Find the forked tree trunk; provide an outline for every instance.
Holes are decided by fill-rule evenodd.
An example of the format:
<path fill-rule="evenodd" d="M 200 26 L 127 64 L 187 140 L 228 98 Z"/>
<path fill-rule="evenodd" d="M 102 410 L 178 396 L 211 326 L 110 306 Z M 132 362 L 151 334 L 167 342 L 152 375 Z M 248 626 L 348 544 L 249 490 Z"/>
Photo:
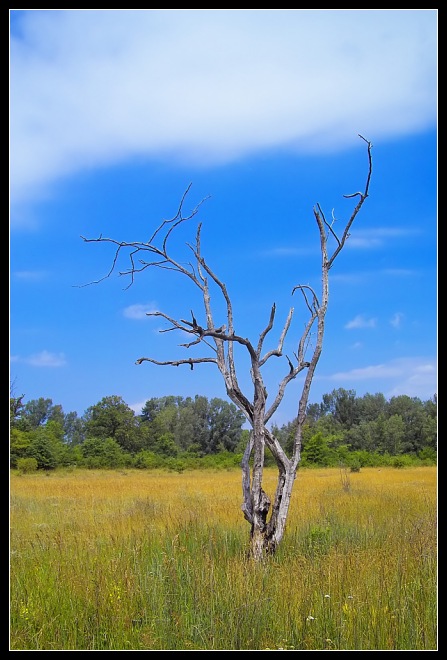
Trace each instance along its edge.
<path fill-rule="evenodd" d="M 258 433 L 252 432 L 242 460 L 243 486 L 243 493 L 244 501 L 242 508 L 245 517 L 251 526 L 250 534 L 249 555 L 256 561 L 262 561 L 275 553 L 283 538 L 285 531 L 293 488 L 301 456 L 301 437 L 312 376 L 308 373 L 301 398 L 292 458 L 288 459 L 277 441 L 267 427 L 260 422 L 253 424 L 254 428 L 258 429 Z M 262 486 L 263 480 L 264 454 L 266 444 L 276 460 L 278 471 L 277 481 L 273 504 Z M 321 350 L 315 350 L 312 374 L 318 360 Z M 250 459 L 253 454 L 253 464 L 250 468 Z"/>
<path fill-rule="evenodd" d="M 279 468 L 276 491 L 273 505 L 262 487 L 262 475 L 263 465 L 254 460 L 252 471 L 253 481 L 250 485 L 249 453 L 246 451 L 242 462 L 244 499 L 243 509 L 245 517 L 251 524 L 249 554 L 255 561 L 261 561 L 270 555 L 274 554 L 284 535 L 293 486 L 296 475 L 296 469 L 290 464 L 285 468 L 282 464 Z M 271 508 L 271 518 L 267 518 Z M 262 439 L 258 439 L 259 444 L 263 443 Z"/>

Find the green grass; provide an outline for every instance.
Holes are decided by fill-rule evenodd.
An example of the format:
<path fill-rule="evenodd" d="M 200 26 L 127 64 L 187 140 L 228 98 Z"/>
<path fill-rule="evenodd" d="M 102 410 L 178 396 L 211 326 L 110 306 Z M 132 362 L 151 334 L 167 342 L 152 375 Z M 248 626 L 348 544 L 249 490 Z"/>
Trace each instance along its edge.
<path fill-rule="evenodd" d="M 301 470 L 296 482 L 286 535 L 276 556 L 264 564 L 255 564 L 245 559 L 249 529 L 241 514 L 241 477 L 239 471 L 186 473 L 82 471 L 78 472 L 28 475 L 11 474 L 10 650 L 259 650 L 266 649 L 325 650 L 437 650 L 436 468 L 422 467 L 402 470 L 366 468 L 348 476 L 335 469 Z M 273 489 L 276 473 L 267 469 L 267 483 Z"/>

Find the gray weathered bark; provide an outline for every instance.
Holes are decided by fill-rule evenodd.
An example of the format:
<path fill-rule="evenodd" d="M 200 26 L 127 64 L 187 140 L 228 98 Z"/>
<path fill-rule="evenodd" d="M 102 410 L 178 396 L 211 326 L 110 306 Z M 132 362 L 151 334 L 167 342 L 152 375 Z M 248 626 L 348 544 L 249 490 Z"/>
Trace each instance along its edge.
<path fill-rule="evenodd" d="M 171 233 L 178 225 L 195 217 L 202 202 L 187 216 L 183 216 L 183 204 L 189 189 L 185 192 L 175 217 L 162 223 L 147 242 L 122 242 L 107 238 L 88 239 L 81 237 L 85 242 L 109 242 L 117 247 L 111 269 L 103 279 L 109 277 L 115 269 L 121 249 L 130 249 L 130 267 L 119 274 L 131 277 L 130 287 L 136 274 L 150 267 L 172 270 L 186 276 L 201 292 L 206 323 L 200 326 L 191 310 L 191 320 L 175 319 L 160 311 L 147 314 L 164 318 L 170 325 L 164 332 L 180 330 L 193 336 L 191 342 L 181 345 L 187 349 L 198 344 L 208 347 L 213 355 L 160 362 L 151 357 L 140 357 L 135 364 L 149 362 L 158 365 L 177 366 L 187 364 L 192 370 L 196 364 L 207 363 L 215 364 L 222 375 L 228 397 L 244 413 L 251 427 L 251 433 L 242 461 L 242 475 L 243 513 L 251 528 L 249 553 L 258 562 L 275 552 L 284 535 L 294 483 L 301 457 L 302 430 L 305 419 L 311 385 L 322 350 L 329 295 L 329 271 L 349 236 L 350 229 L 368 194 L 372 170 L 371 143 L 360 136 L 366 142 L 369 164 L 365 190 L 344 197 L 359 199 L 341 236 L 337 235 L 318 204 L 313 210 L 319 233 L 321 258 L 321 286 L 320 299 L 309 285 L 297 285 L 291 293 L 300 292 L 308 311 L 308 318 L 293 361 L 287 356 L 288 369 L 280 383 L 273 402 L 267 407 L 268 393 L 262 377 L 262 367 L 273 357 L 282 357 L 284 341 L 291 325 L 294 309 L 290 309 L 279 337 L 277 348 L 263 354 L 264 340 L 275 324 L 276 307 L 273 303 L 268 322 L 255 345 L 235 332 L 232 304 L 225 285 L 210 268 L 201 252 L 201 224 L 198 225 L 195 244 L 189 246 L 194 258 L 194 265 L 184 265 L 174 259 L 168 251 L 168 240 Z M 297 423 L 292 456 L 288 457 L 279 442 L 266 426 L 282 402 L 287 385 L 305 369 L 306 373 L 298 407 Z M 235 342 L 245 348 L 249 355 L 253 395 L 252 401 L 244 395 L 238 383 L 234 353 Z M 271 451 L 279 470 L 273 504 L 263 489 L 263 475 L 265 446 Z M 226 323 L 216 329 L 211 305 L 210 286 L 217 287 L 226 305 Z M 310 334 L 316 324 L 316 340 L 312 355 L 308 358 Z M 328 239 L 335 243 L 335 248 L 329 256 Z M 145 254 L 152 255 L 148 261 L 140 257 Z"/>

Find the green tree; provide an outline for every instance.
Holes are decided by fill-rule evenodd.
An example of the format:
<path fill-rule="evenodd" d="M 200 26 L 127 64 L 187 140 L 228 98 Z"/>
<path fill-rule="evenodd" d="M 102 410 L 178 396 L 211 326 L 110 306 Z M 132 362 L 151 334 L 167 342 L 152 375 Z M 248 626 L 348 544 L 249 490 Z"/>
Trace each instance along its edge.
<path fill-rule="evenodd" d="M 426 447 L 431 449 L 436 452 L 437 450 L 437 419 L 428 414 L 427 413 L 424 417 L 421 427 L 421 431 L 422 439 L 421 444 L 423 445 L 422 450 Z"/>
<path fill-rule="evenodd" d="M 15 468 L 19 459 L 23 459 L 28 456 L 28 452 L 31 442 L 30 433 L 15 427 L 10 429 L 10 467 Z"/>
<path fill-rule="evenodd" d="M 141 425 L 145 430 L 145 448 L 155 451 L 160 437 L 167 434 L 171 435 L 180 451 L 189 451 L 203 455 L 220 451 L 233 451 L 240 439 L 242 426 L 245 420 L 244 416 L 233 404 L 218 398 L 210 400 L 203 396 L 196 395 L 195 398 L 170 397 L 154 398 L 146 402 L 141 415 Z"/>
<path fill-rule="evenodd" d="M 80 466 L 84 466 L 84 457 L 82 451 L 82 444 L 75 444 L 73 445 L 65 445 L 64 451 L 61 460 L 61 464 L 66 467 Z"/>
<path fill-rule="evenodd" d="M 116 440 L 112 438 L 102 438 L 90 437 L 85 440 L 80 447 L 83 455 L 85 466 L 92 468 L 116 468 L 124 466 L 127 462 L 126 455 Z"/>
<path fill-rule="evenodd" d="M 323 467 L 329 466 L 334 458 L 334 453 L 330 446 L 330 439 L 323 436 L 322 432 L 318 432 L 310 438 L 303 449 L 302 456 L 303 465 L 307 465 L 310 464 Z"/>
<path fill-rule="evenodd" d="M 54 421 L 63 424 L 64 420 L 64 416 L 62 406 L 58 405 L 53 405 L 52 399 L 40 397 L 39 399 L 31 400 L 25 404 L 22 416 L 22 420 L 25 430 L 37 429 L 38 427 L 43 426 L 49 421 Z"/>
<path fill-rule="evenodd" d="M 178 445 L 175 442 L 173 434 L 166 432 L 158 437 L 156 441 L 151 448 L 154 452 L 154 453 L 170 457 L 175 457 L 178 455 L 179 451 Z"/>
<path fill-rule="evenodd" d="M 19 396 L 14 396 L 11 392 L 10 397 L 10 427 L 12 428 L 18 425 L 20 419 L 23 414 L 24 406 L 23 400 L 25 395 L 23 394 Z"/>
<path fill-rule="evenodd" d="M 85 413 L 83 418 L 85 426 L 86 438 L 111 438 L 115 440 L 123 450 L 130 453 L 134 453 L 138 451 L 142 448 L 142 436 L 139 430 L 138 419 L 133 411 L 123 400 L 120 396 L 113 395 L 105 397 L 98 403 L 88 408 Z"/>
<path fill-rule="evenodd" d="M 423 405 L 424 413 L 424 422 L 422 431 L 424 439 L 424 447 L 428 447 L 435 452 L 437 451 L 437 397 L 435 396 L 431 399 L 425 401 Z"/>
<path fill-rule="evenodd" d="M 200 447 L 199 452 L 203 452 L 209 441 L 210 429 L 210 404 L 207 398 L 203 396 L 196 396 L 191 402 L 189 409 L 192 414 L 190 439 L 188 443 L 188 449 L 189 451 L 193 445 Z"/>
<path fill-rule="evenodd" d="M 401 416 L 396 414 L 384 420 L 382 427 L 382 433 L 381 450 L 384 452 L 394 456 L 402 453 L 402 451 L 405 435 L 405 425 Z"/>
<path fill-rule="evenodd" d="M 323 404 L 312 403 L 307 406 L 306 417 L 306 422 L 309 424 L 315 423 L 324 415 L 323 408 Z"/>
<path fill-rule="evenodd" d="M 209 417 L 210 421 L 209 439 L 206 453 L 215 453 L 222 450 L 233 452 L 238 445 L 241 435 L 242 427 L 245 421 L 245 417 L 241 411 L 237 409 L 235 405 L 219 398 L 213 398 L 210 403 Z"/>
<path fill-rule="evenodd" d="M 380 393 L 371 394 L 367 393 L 363 397 L 356 399 L 356 405 L 358 412 L 359 421 L 366 422 L 374 421 L 380 416 L 385 416 L 387 409 L 387 402 L 384 395 Z"/>
<path fill-rule="evenodd" d="M 153 422 L 158 415 L 164 408 L 171 407 L 177 408 L 182 401 L 182 397 L 169 395 L 171 396 L 159 397 L 160 398 L 154 397 L 146 401 L 145 405 L 144 405 L 139 419 L 143 422 Z"/>
<path fill-rule="evenodd" d="M 334 420 L 332 414 L 319 415 L 317 420 L 313 415 L 306 418 L 306 422 L 302 425 L 302 447 L 303 451 L 312 437 L 320 432 L 324 437 L 338 438 L 339 443 L 343 443 L 343 434 L 340 433 L 340 426 Z M 274 427 L 275 438 L 277 436 L 288 455 L 292 452 L 297 425 L 296 418 L 291 422 L 289 422 L 280 428 Z"/>
<path fill-rule="evenodd" d="M 323 395 L 323 400 L 322 407 L 325 415 L 331 415 L 336 425 L 346 430 L 352 428 L 359 420 L 359 414 L 355 390 L 346 390 L 342 388 L 333 389 L 331 393 Z"/>
<path fill-rule="evenodd" d="M 23 396 L 21 398 L 17 409 L 17 402 L 15 405 L 14 422 L 14 426 L 22 430 L 27 431 L 33 430 L 45 425 L 49 421 L 54 421 L 63 424 L 64 414 L 61 405 L 53 405 L 52 399 L 42 397 L 38 399 L 31 400 L 23 404 Z"/>
<path fill-rule="evenodd" d="M 30 444 L 27 453 L 27 457 L 36 458 L 39 469 L 53 469 L 60 465 L 65 449 L 63 441 L 63 427 L 59 422 L 53 421 L 49 421 L 43 426 L 39 426 L 28 433 L 30 440 Z"/>
<path fill-rule="evenodd" d="M 344 433 L 344 441 L 350 446 L 353 451 L 363 451 L 373 452 L 378 450 L 381 444 L 383 419 L 372 421 L 362 421 L 354 426 Z"/>
<path fill-rule="evenodd" d="M 416 397 L 411 397 L 404 395 L 399 395 L 390 399 L 388 409 L 389 416 L 398 415 L 402 418 L 405 428 L 405 433 L 402 448 L 403 452 L 415 454 L 423 448 L 427 440 L 425 435 L 427 415 L 422 401 Z"/>
<path fill-rule="evenodd" d="M 174 438 L 175 442 L 181 451 L 188 451 L 191 446 L 195 444 L 201 446 L 209 433 L 208 426 L 208 400 L 202 396 L 196 396 L 194 401 L 190 396 L 178 403 L 177 412 L 174 425 Z"/>
<path fill-rule="evenodd" d="M 64 418 L 64 438 L 66 443 L 70 446 L 81 444 L 85 439 L 85 424 L 83 419 L 78 416 L 77 412 L 68 412 Z"/>
<path fill-rule="evenodd" d="M 173 402 L 172 403 L 164 405 L 151 415 L 151 421 L 144 424 L 147 430 L 145 443 L 145 447 L 152 450 L 161 436 L 168 434 L 175 440 L 178 424 L 179 410 L 177 404 Z"/>

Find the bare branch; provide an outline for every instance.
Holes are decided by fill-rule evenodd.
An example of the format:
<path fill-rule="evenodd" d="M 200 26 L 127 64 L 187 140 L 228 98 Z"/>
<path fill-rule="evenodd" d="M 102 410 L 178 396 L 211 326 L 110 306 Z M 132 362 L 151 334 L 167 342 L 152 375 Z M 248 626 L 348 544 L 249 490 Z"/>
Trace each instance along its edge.
<path fill-rule="evenodd" d="M 185 321 L 181 321 L 181 323 L 171 317 L 164 313 L 159 311 L 153 312 L 147 312 L 145 315 L 155 317 L 161 317 L 170 322 L 172 326 L 171 328 L 163 329 L 159 330 L 160 334 L 174 330 L 180 330 L 189 333 L 195 334 L 195 331 L 194 331 L 182 324 L 186 323 Z"/>
<path fill-rule="evenodd" d="M 289 311 L 284 327 L 280 336 L 277 349 L 269 351 L 259 362 L 260 367 L 264 365 L 270 357 L 274 356 L 281 357 L 283 348 L 284 341 L 291 324 L 294 309 L 292 307 Z"/>
<path fill-rule="evenodd" d="M 192 219 L 198 212 L 200 207 L 209 197 L 209 196 L 202 199 L 199 203 L 187 217 L 184 217 L 182 213 L 184 202 L 192 186 L 191 182 L 182 196 L 176 215 L 172 219 L 163 221 L 152 235 L 147 244 L 149 245 L 153 243 L 159 232 L 167 225 L 172 225 L 167 231 L 164 237 L 162 245 L 163 245 L 163 252 L 166 252 L 166 248 L 167 240 L 173 229 L 182 222 Z"/>
<path fill-rule="evenodd" d="M 270 315 L 269 322 L 267 326 L 261 334 L 259 340 L 256 352 L 258 357 L 259 357 L 262 349 L 263 342 L 266 336 L 273 326 L 276 309 L 276 305 L 277 304 L 273 303 Z"/>
<path fill-rule="evenodd" d="M 110 277 L 115 269 L 121 247 L 126 247 L 126 244 L 117 242 L 112 239 L 104 239 L 101 234 L 97 239 L 87 239 L 81 235 L 81 239 L 86 243 L 93 242 L 109 242 L 117 244 L 119 246 L 116 251 L 115 255 L 112 261 L 112 265 L 110 269 L 106 275 L 99 279 L 95 281 L 82 285 L 77 285 L 77 288 L 83 288 L 92 284 L 97 284 L 101 282 Z"/>
<path fill-rule="evenodd" d="M 174 361 L 158 361 L 154 359 L 146 357 L 143 357 L 136 360 L 135 364 L 139 365 L 144 362 L 149 362 L 157 365 L 164 366 L 179 366 L 184 364 L 188 364 L 193 369 L 194 364 L 207 363 L 212 363 L 216 364 L 217 360 L 214 358 L 191 358 Z"/>
<path fill-rule="evenodd" d="M 98 238 L 91 239 L 81 236 L 83 242 L 103 242 L 117 245 L 111 268 L 102 278 L 83 285 L 79 285 L 80 288 L 99 283 L 110 277 L 116 268 L 120 253 L 123 248 L 128 248 L 132 250 L 129 254 L 130 268 L 119 272 L 119 276 L 130 276 L 130 284 L 124 288 L 129 289 L 134 282 L 135 274 L 142 272 L 152 266 L 175 271 L 188 277 L 201 289 L 201 284 L 197 278 L 193 267 L 189 270 L 176 261 L 167 254 L 167 242 L 171 233 L 178 225 L 191 219 L 198 213 L 200 207 L 210 196 L 203 198 L 187 216 L 183 216 L 183 204 L 191 187 L 190 183 L 183 195 L 176 214 L 172 219 L 164 220 L 158 227 L 147 242 L 125 242 L 103 237 L 101 233 Z M 136 267 L 136 255 L 143 253 L 156 254 L 157 260 L 149 261 L 139 260 L 140 266 Z M 154 242 L 159 233 L 166 229 L 160 248 Z"/>
<path fill-rule="evenodd" d="M 343 247 L 349 235 L 349 232 L 352 225 L 364 202 L 369 195 L 369 189 L 372 172 L 372 154 L 371 156 L 372 143 L 361 135 L 358 136 L 367 143 L 368 159 L 369 165 L 367 177 L 364 191 L 355 193 L 351 195 L 344 195 L 344 197 L 349 198 L 359 196 L 360 199 L 346 225 L 341 239 L 338 246 L 332 255 L 328 262 L 328 269 L 331 268 L 335 259 Z"/>
<path fill-rule="evenodd" d="M 196 254 L 199 264 L 203 269 L 211 278 L 220 290 L 226 304 L 227 316 L 227 336 L 232 337 L 234 333 L 233 311 L 231 301 L 226 286 L 215 274 L 208 265 L 200 253 L 200 242 Z M 234 359 L 233 342 L 231 341 L 227 347 L 227 356 L 226 360 L 229 372 L 227 377 L 226 372 L 224 350 L 222 345 L 218 345 L 219 363 L 219 368 L 227 383 L 231 381 L 235 389 L 239 390 Z M 212 316 L 208 286 L 206 283 L 206 292 L 204 289 L 204 304 L 206 309 L 209 327 L 211 327 L 212 321 Z"/>
<path fill-rule="evenodd" d="M 340 241 L 338 237 L 334 231 L 332 227 L 333 223 L 335 220 L 333 216 L 333 210 L 332 212 L 333 222 L 329 224 L 326 219 L 323 211 L 321 208 L 320 204 L 316 204 L 316 209 L 314 209 L 314 214 L 319 213 L 322 219 L 324 224 L 328 229 L 331 234 L 339 245 L 340 245 Z"/>
<path fill-rule="evenodd" d="M 200 344 L 204 344 L 217 354 L 217 351 L 215 347 L 210 344 L 210 343 L 203 339 L 203 337 L 198 337 L 195 341 L 183 344 L 178 345 L 184 347 L 188 349 L 193 346 L 196 345 Z"/>
<path fill-rule="evenodd" d="M 296 290 L 300 290 L 305 300 L 306 305 L 311 313 L 312 314 L 320 307 L 319 302 L 317 297 L 313 289 L 308 285 L 298 285 L 293 288 L 292 293 L 293 296 Z M 309 302 L 306 293 L 306 288 L 311 292 L 313 299 L 312 305 Z"/>

